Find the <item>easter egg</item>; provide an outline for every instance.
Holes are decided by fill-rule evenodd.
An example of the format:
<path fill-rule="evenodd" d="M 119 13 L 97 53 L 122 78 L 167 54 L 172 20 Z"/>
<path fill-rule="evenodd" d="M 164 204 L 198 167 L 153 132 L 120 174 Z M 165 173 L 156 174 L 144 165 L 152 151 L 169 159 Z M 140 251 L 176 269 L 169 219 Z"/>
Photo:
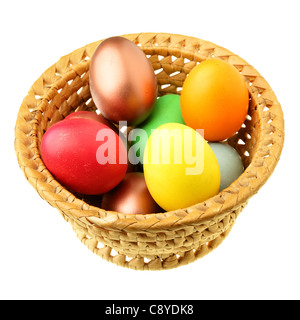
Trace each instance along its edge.
<path fill-rule="evenodd" d="M 219 191 L 221 191 L 229 186 L 244 172 L 244 168 L 242 160 L 240 156 L 236 150 L 232 147 L 226 144 L 222 143 L 214 142 L 210 142 L 209 144 L 216 156 L 219 164 L 220 169 L 221 179 L 220 187 Z"/>
<path fill-rule="evenodd" d="M 57 123 L 48 129 L 44 135 L 41 144 L 41 153 L 44 163 L 47 168 L 59 182 L 67 188 L 75 192 L 83 194 L 92 195 L 101 194 L 110 190 L 120 183 L 126 173 L 127 167 L 127 154 L 126 149 L 119 137 L 114 131 L 103 124 L 93 120 L 80 118 L 67 119 Z"/>
<path fill-rule="evenodd" d="M 185 125 L 173 123 L 168 123 L 159 127 L 152 133 L 147 142 L 144 154 L 144 162 L 143 166 L 146 183 L 151 195 L 161 208 L 167 211 L 185 208 L 206 200 L 218 193 L 220 184 L 220 171 L 217 159 L 214 153 L 208 144 L 198 132 L 191 128 Z"/>
<path fill-rule="evenodd" d="M 127 121 L 127 125 L 135 125 L 145 120 L 151 112 L 157 95 L 157 84 L 153 68 L 143 51 L 131 41 L 122 37 L 110 37 L 99 44 L 94 53 L 91 60 L 89 77 L 91 94 L 95 104 L 103 116 L 112 122 Z"/>
<path fill-rule="evenodd" d="M 204 136 L 207 141 L 221 141 L 230 137 L 238 131 L 245 120 L 248 111 L 249 101 L 249 95 L 246 83 L 237 69 L 230 64 L 222 60 L 216 59 L 209 59 L 194 67 L 184 82 L 181 95 L 181 109 L 183 118 L 186 124 L 195 129 L 200 129 L 204 130 Z"/>
<path fill-rule="evenodd" d="M 127 173 L 124 178 L 118 186 L 112 190 L 104 194 L 102 199 L 101 208 L 110 211 L 115 211 L 120 213 L 129 214 L 146 214 L 162 212 L 163 211 L 157 204 L 153 199 L 149 192 L 144 178 L 144 174 L 139 172 L 134 172 L 132 173 Z"/>
<path fill-rule="evenodd" d="M 76 111 L 78 112 L 74 112 L 68 115 L 65 119 L 82 118 L 94 120 L 99 122 L 102 123 L 110 128 L 118 134 L 119 134 L 118 128 L 104 117 L 103 115 L 95 113 L 96 112 L 86 111 Z"/>
<path fill-rule="evenodd" d="M 127 152 L 130 148 L 130 145 L 127 140 L 127 139 L 123 133 L 119 131 L 119 129 L 112 123 L 103 117 L 103 115 L 99 114 L 99 115 L 93 112 L 87 111 L 78 111 L 70 114 L 64 119 L 67 120 L 75 118 L 82 118 L 94 120 L 104 124 L 114 131 L 115 133 L 119 135 L 120 138 L 123 142 L 127 149 Z M 138 170 L 138 166 L 137 166 L 129 161 L 128 162 L 128 167 L 127 172 L 133 172 Z"/>
<path fill-rule="evenodd" d="M 130 132 L 130 138 L 132 141 L 132 150 L 139 160 L 139 163 L 142 163 L 144 152 L 145 146 L 152 131 L 162 125 L 168 123 L 178 123 L 185 124 L 181 114 L 180 101 L 180 95 L 172 94 L 168 94 L 161 97 L 157 98 L 154 108 L 151 114 L 145 121 Z M 142 132 L 135 129 L 142 129 Z"/>

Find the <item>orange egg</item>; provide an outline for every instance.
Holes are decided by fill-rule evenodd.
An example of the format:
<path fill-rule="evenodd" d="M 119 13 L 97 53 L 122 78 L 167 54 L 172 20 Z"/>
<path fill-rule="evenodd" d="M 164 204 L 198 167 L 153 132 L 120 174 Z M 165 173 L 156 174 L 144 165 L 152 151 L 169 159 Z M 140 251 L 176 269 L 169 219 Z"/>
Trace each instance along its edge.
<path fill-rule="evenodd" d="M 199 64 L 190 72 L 183 85 L 181 96 L 181 109 L 183 118 L 186 124 L 194 129 L 204 129 L 204 138 L 209 141 L 221 141 L 230 137 L 238 131 L 245 120 L 248 111 L 249 101 L 249 95 L 246 83 L 237 69 L 230 64 L 222 60 L 216 59 L 209 59 Z"/>

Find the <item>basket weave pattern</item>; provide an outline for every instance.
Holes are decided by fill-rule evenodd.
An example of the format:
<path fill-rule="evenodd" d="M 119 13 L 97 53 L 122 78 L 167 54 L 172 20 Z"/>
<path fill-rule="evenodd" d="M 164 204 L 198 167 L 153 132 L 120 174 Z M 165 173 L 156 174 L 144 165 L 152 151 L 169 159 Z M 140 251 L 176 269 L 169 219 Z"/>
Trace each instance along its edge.
<path fill-rule="evenodd" d="M 209 58 L 216 58 L 225 60 L 236 67 L 244 77 L 250 93 L 250 102 L 249 113 L 243 127 L 228 141 L 241 155 L 246 170 L 231 186 L 209 200 L 191 207 L 163 213 L 147 215 L 126 215 L 115 212 L 109 212 L 90 204 L 82 197 L 71 193 L 55 180 L 42 161 L 40 153 L 40 143 L 46 130 L 72 112 L 80 110 L 96 111 L 89 89 L 89 64 L 94 51 L 101 41 L 87 45 L 63 57 L 55 64 L 45 71 L 32 86 L 28 94 L 24 99 L 20 108 L 15 129 L 15 148 L 19 164 L 27 179 L 43 199 L 59 210 L 66 221 L 70 222 L 79 239 L 91 250 L 106 260 L 121 266 L 139 270 L 160 270 L 174 268 L 199 259 L 217 247 L 229 233 L 237 217 L 249 200 L 267 180 L 273 171 L 280 157 L 284 139 L 284 122 L 281 107 L 274 93 L 264 78 L 250 65 L 240 57 L 225 49 L 207 41 L 181 35 L 161 33 L 143 33 L 123 36 L 135 43 L 145 52 L 155 71 L 158 83 L 159 95 L 170 93 L 180 93 L 184 80 L 193 67 Z"/>

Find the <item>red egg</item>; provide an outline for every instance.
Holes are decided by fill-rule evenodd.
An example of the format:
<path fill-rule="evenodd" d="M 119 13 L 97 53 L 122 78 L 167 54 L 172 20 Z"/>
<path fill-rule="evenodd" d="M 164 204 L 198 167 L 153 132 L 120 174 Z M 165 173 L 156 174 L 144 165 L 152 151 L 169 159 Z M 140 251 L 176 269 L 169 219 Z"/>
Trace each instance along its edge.
<path fill-rule="evenodd" d="M 164 212 L 159 206 L 153 199 L 149 192 L 145 181 L 144 174 L 140 172 L 134 172 L 132 173 L 127 173 L 121 183 L 115 188 L 109 192 L 104 194 L 102 200 L 101 207 L 106 210 L 113 211 L 126 214 L 146 214 Z"/>
<path fill-rule="evenodd" d="M 62 185 L 71 190 L 78 193 L 90 195 L 102 194 L 112 189 L 118 185 L 125 175 L 128 167 L 126 149 L 119 137 L 114 131 L 102 123 L 88 119 L 78 118 L 74 118 L 61 121 L 52 126 L 45 134 L 42 140 L 41 147 L 41 152 L 42 158 L 47 168 Z"/>
<path fill-rule="evenodd" d="M 118 134 L 119 134 L 119 131 L 117 127 L 108 120 L 101 114 L 99 114 L 89 111 L 79 111 L 69 114 L 65 119 L 67 120 L 75 118 L 82 118 L 94 120 L 104 124 L 113 130 Z"/>
<path fill-rule="evenodd" d="M 130 147 L 130 143 L 128 142 L 126 137 L 123 133 L 119 131 L 119 129 L 102 115 L 100 113 L 99 115 L 93 112 L 87 111 L 78 111 L 70 114 L 64 119 L 67 120 L 75 118 L 82 118 L 94 120 L 104 124 L 110 128 L 119 135 L 119 136 L 123 142 L 128 151 Z M 127 173 L 130 172 L 134 172 L 138 170 L 138 167 L 128 161 L 128 166 Z"/>

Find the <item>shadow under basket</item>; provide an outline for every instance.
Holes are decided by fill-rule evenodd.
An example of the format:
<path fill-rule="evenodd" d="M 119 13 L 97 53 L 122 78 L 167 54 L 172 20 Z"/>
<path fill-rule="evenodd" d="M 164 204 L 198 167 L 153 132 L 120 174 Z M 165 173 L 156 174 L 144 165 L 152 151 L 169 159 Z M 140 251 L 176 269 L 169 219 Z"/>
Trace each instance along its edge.
<path fill-rule="evenodd" d="M 40 153 L 40 143 L 46 130 L 72 112 L 80 110 L 97 111 L 89 90 L 89 67 L 91 58 L 100 41 L 89 44 L 63 57 L 55 64 L 45 71 L 33 85 L 23 101 L 18 114 L 15 130 L 15 149 L 20 167 L 31 185 L 37 190 L 38 194 L 61 213 L 64 219 L 70 223 L 79 239 L 92 251 L 104 259 L 120 266 L 138 270 L 165 270 L 188 264 L 206 255 L 218 246 L 226 238 L 234 224 L 237 217 L 252 196 L 256 194 L 272 173 L 280 157 L 284 140 L 284 123 L 282 109 L 274 93 L 267 82 L 254 68 L 241 58 L 226 49 L 207 41 L 187 36 L 163 33 L 142 33 L 122 36 L 132 41 L 142 49 L 151 63 L 157 78 L 159 96 L 170 93 L 180 94 L 184 80 L 188 74 L 196 65 L 209 58 L 222 59 L 236 67 L 244 78 L 249 90 L 249 113 L 239 132 L 226 141 L 238 151 L 242 158 L 246 170 L 231 186 L 204 202 L 191 207 L 168 212 L 144 215 L 125 215 L 121 213 L 104 211 L 90 200 L 71 193 L 55 180 L 42 161 Z"/>

